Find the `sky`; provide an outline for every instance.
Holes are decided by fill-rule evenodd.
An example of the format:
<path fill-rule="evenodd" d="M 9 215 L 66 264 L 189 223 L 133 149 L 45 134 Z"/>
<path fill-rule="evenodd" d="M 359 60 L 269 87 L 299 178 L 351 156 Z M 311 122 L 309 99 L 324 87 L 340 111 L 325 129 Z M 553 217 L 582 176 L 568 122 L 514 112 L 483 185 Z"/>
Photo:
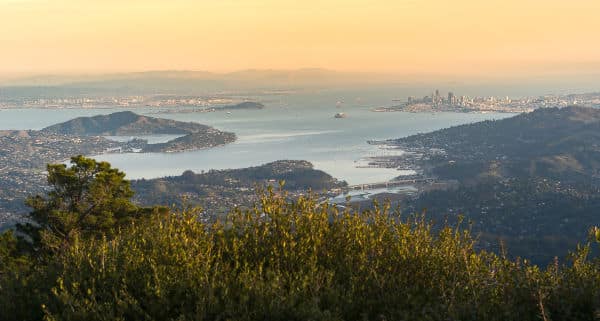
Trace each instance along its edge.
<path fill-rule="evenodd" d="M 600 71 L 600 44 L 598 40 L 600 0 L 438 0 L 220 0 L 0 0 L 0 73 L 120 72 L 154 70 L 200 70 L 223 72 L 247 69 L 284 69 L 317 68 L 345 71 L 474 75 L 478 74 L 587 72 Z"/>

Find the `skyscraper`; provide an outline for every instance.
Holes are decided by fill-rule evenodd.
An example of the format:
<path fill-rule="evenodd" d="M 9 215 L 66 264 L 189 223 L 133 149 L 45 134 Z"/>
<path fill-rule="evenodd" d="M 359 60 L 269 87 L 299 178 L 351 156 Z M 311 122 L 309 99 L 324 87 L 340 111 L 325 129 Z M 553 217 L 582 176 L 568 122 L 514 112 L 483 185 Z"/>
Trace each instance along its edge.
<path fill-rule="evenodd" d="M 453 92 L 448 92 L 448 94 L 447 103 L 451 105 L 455 105 L 456 103 L 456 98 Z"/>

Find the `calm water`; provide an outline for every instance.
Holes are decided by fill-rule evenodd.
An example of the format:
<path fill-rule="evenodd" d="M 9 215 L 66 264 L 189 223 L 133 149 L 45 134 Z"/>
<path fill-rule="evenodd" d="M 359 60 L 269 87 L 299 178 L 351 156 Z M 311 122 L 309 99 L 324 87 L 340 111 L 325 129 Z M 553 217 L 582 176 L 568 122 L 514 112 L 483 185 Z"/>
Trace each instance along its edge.
<path fill-rule="evenodd" d="M 211 149 L 183 153 L 115 154 L 98 156 L 97 159 L 106 160 L 126 172 L 129 178 L 150 178 L 180 174 L 189 169 L 198 172 L 214 169 L 239 168 L 258 165 L 281 159 L 310 160 L 316 167 L 352 184 L 384 181 L 410 172 L 391 169 L 358 168 L 366 157 L 392 153 L 367 144 L 366 140 L 396 138 L 422 132 L 426 132 L 455 125 L 511 116 L 507 114 L 428 113 L 424 114 L 400 113 L 378 113 L 369 111 L 374 107 L 391 105 L 395 92 L 361 92 L 327 91 L 264 98 L 267 108 L 260 110 L 246 110 L 234 111 L 229 114 L 224 112 L 172 114 L 149 108 L 133 110 L 139 113 L 152 116 L 203 123 L 224 130 L 235 132 L 238 136 L 238 141 L 228 145 Z M 69 109 L 55 110 L 21 109 L 19 110 L 0 110 L 0 129 L 37 129 L 76 117 L 111 113 L 118 109 Z M 344 111 L 349 117 L 344 119 L 334 119 L 333 114 Z M 152 136 L 151 141 L 156 142 L 172 137 Z M 131 137 L 116 137 L 121 140 Z"/>

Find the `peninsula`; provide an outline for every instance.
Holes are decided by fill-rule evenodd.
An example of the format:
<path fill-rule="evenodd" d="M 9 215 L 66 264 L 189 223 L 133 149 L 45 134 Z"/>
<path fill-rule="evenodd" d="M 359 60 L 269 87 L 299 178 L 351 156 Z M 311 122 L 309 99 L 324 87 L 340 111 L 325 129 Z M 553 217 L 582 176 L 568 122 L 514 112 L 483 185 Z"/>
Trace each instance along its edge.
<path fill-rule="evenodd" d="M 211 170 L 207 172 L 195 173 L 189 170 L 178 176 L 160 178 L 148 180 L 143 179 L 132 181 L 132 187 L 135 191 L 135 201 L 139 204 L 145 205 L 158 204 L 169 206 L 176 204 L 181 205 L 183 196 L 186 197 L 186 205 L 199 205 L 205 212 L 205 218 L 211 220 L 235 207 L 250 207 L 258 201 L 257 188 L 271 185 L 278 191 L 280 180 L 285 182 L 283 189 L 293 198 L 304 194 L 311 189 L 317 192 L 327 191 L 334 192 L 340 190 L 348 184 L 339 180 L 320 170 L 314 169 L 313 164 L 307 161 L 297 160 L 281 160 L 258 166 L 240 169 L 218 170 Z"/>
<path fill-rule="evenodd" d="M 404 168 L 408 165 L 422 173 L 421 181 L 432 182 L 422 186 L 419 195 L 404 204 L 405 212 L 419 212 L 426 208 L 428 217 L 441 221 L 458 221 L 461 214 L 472 224 L 474 231 L 481 234 L 482 246 L 498 251 L 502 240 L 511 252 L 519 256 L 526 256 L 540 263 L 549 263 L 554 256 L 563 256 L 567 254 L 567 250 L 586 240 L 586 231 L 598 222 L 597 211 L 600 201 L 600 109 L 577 107 L 560 108 L 545 108 L 501 120 L 489 121 L 453 127 L 429 133 L 372 143 L 383 144 L 406 151 L 403 155 L 394 158 L 387 157 L 378 161 L 386 166 Z"/>
<path fill-rule="evenodd" d="M 131 112 L 120 112 L 112 114 L 89 117 L 82 117 L 47 127 L 41 130 L 8 130 L 0 131 L 0 226 L 18 219 L 17 214 L 26 211 L 23 201 L 28 194 L 44 192 L 45 166 L 50 163 L 62 162 L 75 155 L 96 155 L 108 153 L 135 152 L 178 152 L 212 147 L 229 143 L 235 141 L 236 137 L 234 133 L 220 131 L 214 128 L 201 124 L 142 116 Z M 142 136 L 157 134 L 182 135 L 166 143 L 150 144 L 144 139 L 136 139 L 126 142 L 113 141 L 104 136 Z"/>
<path fill-rule="evenodd" d="M 135 140 L 137 149 L 143 152 L 178 152 L 212 147 L 229 143 L 235 141 L 236 137 L 233 133 L 220 131 L 209 126 L 191 122 L 185 122 L 139 115 L 129 111 L 123 111 L 110 114 L 90 117 L 81 117 L 62 123 L 47 127 L 41 130 L 41 134 L 53 134 L 75 136 L 128 136 L 137 135 L 141 136 L 148 135 L 181 135 L 183 136 L 165 143 L 149 144 L 144 140 Z M 125 144 L 124 149 L 130 151 Z"/>
<path fill-rule="evenodd" d="M 264 104 L 256 102 L 243 102 L 237 104 L 224 106 L 220 107 L 216 107 L 213 109 L 218 110 L 230 110 L 251 109 L 264 109 Z"/>
<path fill-rule="evenodd" d="M 199 123 L 175 121 L 175 120 L 150 117 L 136 114 L 130 111 L 114 112 L 107 115 L 99 115 L 91 117 L 80 117 L 58 124 L 47 127 L 41 130 L 41 132 L 67 135 L 108 136 L 143 135 L 164 134 L 185 134 L 206 132 L 210 127 Z"/>

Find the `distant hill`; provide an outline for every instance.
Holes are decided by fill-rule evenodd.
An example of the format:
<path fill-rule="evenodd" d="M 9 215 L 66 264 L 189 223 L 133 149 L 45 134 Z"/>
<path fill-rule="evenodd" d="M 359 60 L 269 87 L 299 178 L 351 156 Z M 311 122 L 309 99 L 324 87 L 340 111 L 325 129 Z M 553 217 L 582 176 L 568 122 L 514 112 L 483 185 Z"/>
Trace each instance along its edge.
<path fill-rule="evenodd" d="M 165 134 L 184 134 L 206 132 L 211 128 L 208 126 L 191 122 L 183 122 L 167 119 L 157 118 L 139 115 L 129 111 L 112 113 L 108 115 L 101 115 L 90 117 L 81 117 L 70 120 L 66 122 L 46 127 L 41 131 L 59 134 L 72 135 L 140 135 Z"/>
<path fill-rule="evenodd" d="M 125 111 L 104 115 L 78 118 L 44 128 L 41 133 L 81 136 L 118 136 L 166 134 L 183 136 L 164 143 L 152 144 L 142 144 L 142 152 L 177 152 L 217 146 L 235 141 L 236 137 L 234 133 L 220 131 L 209 126 L 191 122 L 183 122 L 167 119 L 157 118 L 139 115 L 129 111 Z"/>
<path fill-rule="evenodd" d="M 191 133 L 181 137 L 179 137 L 164 143 L 147 144 L 143 149 L 143 152 L 176 152 L 204 148 L 208 148 L 221 145 L 235 141 L 236 138 L 235 134 L 228 132 L 224 132 L 211 128 L 201 132 Z"/>
<path fill-rule="evenodd" d="M 425 154 L 420 164 L 426 173 L 441 180 L 456 180 L 460 183 L 456 189 L 436 190 L 424 193 L 416 200 L 408 205 L 409 210 L 418 211 L 426 207 L 429 217 L 455 220 L 458 214 L 464 214 L 474 225 L 474 229 L 481 233 L 484 241 L 497 248 L 499 238 L 504 239 L 512 253 L 533 258 L 546 263 L 554 256 L 565 256 L 567 248 L 572 248 L 576 243 L 585 241 L 587 231 L 591 226 L 600 224 L 600 116 L 600 110 L 580 107 L 542 109 L 505 119 L 464 125 L 390 141 L 401 148 L 417 150 Z M 439 149 L 445 152 L 431 152 Z"/>
<path fill-rule="evenodd" d="M 220 107 L 216 107 L 215 109 L 222 110 L 230 110 L 251 109 L 262 109 L 265 107 L 264 104 L 257 102 L 244 102 L 233 105 L 228 105 Z"/>
<path fill-rule="evenodd" d="M 96 94 L 109 95 L 151 94 L 162 93 L 191 94 L 202 94 L 217 91 L 225 90 L 229 91 L 275 89 L 312 88 L 325 86 L 379 84 L 400 79 L 396 76 L 370 73 L 342 72 L 323 69 L 299 69 L 297 70 L 246 70 L 228 73 L 215 73 L 200 71 L 155 71 L 122 73 L 98 75 L 48 75 L 34 76 L 5 80 L 0 82 L 0 89 L 7 97 L 57 96 L 82 95 L 92 95 Z"/>
<path fill-rule="evenodd" d="M 25 207 L 24 198 L 30 193 L 39 193 L 45 190 L 45 178 L 42 174 L 47 164 L 63 162 L 72 155 L 97 155 L 108 153 L 155 152 L 181 152 L 208 148 L 233 142 L 237 139 L 234 133 L 222 131 L 205 125 L 143 116 L 126 111 L 105 115 L 78 118 L 40 130 L 0 130 L 0 192 L 0 227 L 18 219 L 19 215 L 29 210 Z M 135 139 L 126 142 L 109 139 L 103 136 L 142 136 L 154 134 L 182 135 L 165 143 L 150 144 L 144 139 Z"/>
<path fill-rule="evenodd" d="M 132 181 L 132 186 L 136 193 L 136 201 L 142 204 L 161 204 L 165 205 L 180 204 L 182 195 L 188 196 L 188 203 L 202 206 L 213 217 L 235 206 L 251 206 L 257 199 L 255 188 L 270 185 L 279 188 L 279 181 L 285 181 L 285 190 L 304 194 L 309 188 L 317 192 L 347 185 L 344 181 L 339 181 L 323 171 L 315 169 L 310 162 L 298 160 L 281 160 L 258 166 L 240 169 L 220 170 L 213 170 L 203 173 L 195 173 L 188 170 L 180 176 L 168 177 L 147 180 L 143 179 Z"/>
<path fill-rule="evenodd" d="M 467 175 L 475 178 L 493 175 L 497 177 L 530 176 L 540 176 L 572 181 L 588 180 L 599 177 L 600 171 L 600 109 L 577 107 L 539 109 L 531 113 L 523 114 L 508 119 L 486 121 L 473 124 L 458 126 L 429 133 L 416 135 L 392 141 L 396 144 L 441 149 L 446 152 L 446 156 L 431 158 L 429 162 L 435 174 L 444 178 L 459 178 Z"/>

